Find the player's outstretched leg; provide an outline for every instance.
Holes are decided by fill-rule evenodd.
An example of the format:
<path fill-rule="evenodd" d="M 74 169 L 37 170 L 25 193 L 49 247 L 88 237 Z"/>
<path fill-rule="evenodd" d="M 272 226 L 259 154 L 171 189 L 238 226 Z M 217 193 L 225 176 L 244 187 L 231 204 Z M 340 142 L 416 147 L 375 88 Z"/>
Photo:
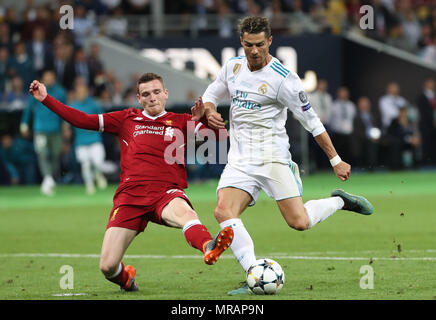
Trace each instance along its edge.
<path fill-rule="evenodd" d="M 231 244 L 234 236 L 232 227 L 225 227 L 211 240 L 205 244 L 204 249 L 204 262 L 207 264 L 212 265 L 216 263 L 220 256 Z"/>
<path fill-rule="evenodd" d="M 337 196 L 343 199 L 344 203 L 342 210 L 346 210 L 351 211 L 365 215 L 371 215 L 374 210 L 372 204 L 365 198 L 361 196 L 348 193 L 340 189 L 335 189 L 331 194 L 332 197 Z"/>

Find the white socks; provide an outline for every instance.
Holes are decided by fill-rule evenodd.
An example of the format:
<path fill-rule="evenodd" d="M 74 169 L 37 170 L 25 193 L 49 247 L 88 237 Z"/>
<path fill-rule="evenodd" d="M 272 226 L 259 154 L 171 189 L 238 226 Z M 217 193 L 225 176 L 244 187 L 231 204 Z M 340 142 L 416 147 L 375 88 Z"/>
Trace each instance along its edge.
<path fill-rule="evenodd" d="M 315 200 L 311 200 L 305 203 L 304 206 L 306 209 L 310 222 L 309 229 L 316 225 L 317 223 L 321 222 L 338 210 L 340 210 L 344 205 L 342 198 L 338 197 L 330 197 L 330 198 Z"/>
<path fill-rule="evenodd" d="M 234 255 L 240 264 L 244 271 L 247 271 L 250 266 L 256 261 L 254 250 L 254 245 L 252 240 L 249 234 L 242 223 L 241 219 L 236 218 L 234 219 L 230 219 L 225 221 L 220 224 L 221 229 L 231 225 L 234 235 L 233 241 L 230 247 L 232 250 Z"/>
<path fill-rule="evenodd" d="M 230 247 L 232 250 L 234 255 L 245 272 L 256 260 L 253 241 L 242 223 L 241 219 L 235 218 L 224 221 L 220 224 L 221 229 L 231 225 L 234 233 L 234 238 Z M 324 220 L 343 207 L 344 203 L 340 197 L 331 197 L 329 198 L 309 201 L 304 204 L 309 218 L 310 223 L 309 228 L 311 228 L 320 222 Z"/>

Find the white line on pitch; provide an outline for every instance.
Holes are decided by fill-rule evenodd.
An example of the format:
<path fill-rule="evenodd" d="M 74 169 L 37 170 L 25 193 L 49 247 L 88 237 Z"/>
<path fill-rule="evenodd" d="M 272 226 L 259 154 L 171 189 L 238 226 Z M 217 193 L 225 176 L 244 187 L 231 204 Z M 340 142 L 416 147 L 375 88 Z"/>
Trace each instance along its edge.
<path fill-rule="evenodd" d="M 436 261 L 436 257 L 338 257 L 316 256 L 306 256 L 280 255 L 268 254 L 264 255 L 274 259 L 304 260 L 337 260 L 342 261 L 359 260 L 368 261 L 366 260 L 381 261 Z M 77 254 L 55 253 L 11 253 L 9 254 L 0 254 L 0 258 L 24 257 L 27 258 L 35 257 L 56 258 L 100 258 L 100 254 Z M 126 255 L 125 259 L 197 259 L 202 258 L 200 255 Z M 223 255 L 220 259 L 234 259 L 233 255 Z M 263 256 L 262 254 L 257 256 Z"/>

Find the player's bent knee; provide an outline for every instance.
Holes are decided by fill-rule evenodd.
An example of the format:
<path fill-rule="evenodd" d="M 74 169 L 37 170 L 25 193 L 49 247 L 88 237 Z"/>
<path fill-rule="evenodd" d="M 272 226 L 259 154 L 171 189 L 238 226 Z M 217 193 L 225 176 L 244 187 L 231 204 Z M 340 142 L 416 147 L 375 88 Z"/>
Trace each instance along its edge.
<path fill-rule="evenodd" d="M 227 220 L 230 219 L 234 218 L 231 211 L 223 205 L 219 203 L 218 203 L 215 209 L 214 214 L 214 215 L 216 219 L 219 223 Z"/>
<path fill-rule="evenodd" d="M 298 220 L 290 221 L 289 220 L 288 225 L 292 228 L 298 231 L 303 231 L 309 229 L 310 224 L 308 219 L 296 219 Z"/>

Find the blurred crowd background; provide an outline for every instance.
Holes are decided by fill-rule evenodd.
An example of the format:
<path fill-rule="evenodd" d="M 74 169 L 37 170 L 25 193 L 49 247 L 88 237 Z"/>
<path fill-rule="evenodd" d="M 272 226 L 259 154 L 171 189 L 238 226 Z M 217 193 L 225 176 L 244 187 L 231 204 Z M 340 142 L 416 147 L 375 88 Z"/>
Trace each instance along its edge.
<path fill-rule="evenodd" d="M 274 35 L 335 34 L 353 33 L 381 42 L 418 57 L 424 63 L 436 66 L 436 1 L 431 0 L 195 0 L 161 1 L 163 28 L 156 25 L 155 0 L 33 1 L 29 0 L 14 4 L 11 0 L 0 5 L 0 118 L 6 119 L 6 114 L 17 116 L 17 121 L 0 121 L 0 184 L 39 184 L 46 174 L 38 163 L 45 155 L 43 149 L 52 144 L 51 154 L 54 180 L 63 183 L 83 183 L 80 164 L 74 151 L 76 134 L 72 128 L 58 120 L 51 121 L 51 127 L 41 124 L 47 115 L 38 120 L 36 102 L 28 95 L 28 86 L 33 79 L 42 79 L 48 85 L 50 93 L 66 104 L 78 107 L 82 104 L 95 104 L 101 113 L 136 105 L 136 81 L 139 75 L 132 74 L 130 83 L 120 81 L 116 74 L 101 60 L 99 47 L 96 43 L 85 49 L 83 40 L 92 35 L 105 35 L 116 38 L 172 36 L 198 37 L 212 35 L 224 38 L 236 37 L 236 18 L 246 15 L 263 15 L 270 18 Z M 348 87 L 341 87 L 335 92 L 330 91 L 327 79 L 319 79 L 317 89 L 310 93 L 310 101 L 328 130 L 341 156 L 360 170 L 398 170 L 412 168 L 433 168 L 436 164 L 436 114 L 435 78 L 426 79 L 414 100 L 409 101 L 401 96 L 401 87 L 394 81 L 386 83 L 385 94 L 375 101 L 363 96 L 352 101 Z M 100 169 L 110 180 L 118 181 L 119 148 L 117 139 L 104 133 L 99 139 L 105 148 L 105 160 Z M 59 7 L 69 3 L 74 9 L 74 30 L 59 29 Z M 370 5 L 375 11 L 374 29 L 363 30 L 359 27 L 361 5 Z M 329 163 L 316 145 L 310 142 L 311 162 L 316 170 L 327 170 Z M 206 170 L 203 166 L 188 167 L 190 180 L 202 180 L 219 175 L 219 170 Z M 36 140 L 34 132 L 45 132 L 47 138 Z"/>

